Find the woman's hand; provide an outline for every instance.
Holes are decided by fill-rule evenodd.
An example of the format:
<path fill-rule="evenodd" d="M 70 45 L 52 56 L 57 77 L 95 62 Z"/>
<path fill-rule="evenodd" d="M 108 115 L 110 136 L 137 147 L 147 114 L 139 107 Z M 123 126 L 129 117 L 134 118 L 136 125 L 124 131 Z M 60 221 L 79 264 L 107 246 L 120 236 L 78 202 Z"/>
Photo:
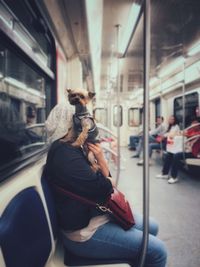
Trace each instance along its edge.
<path fill-rule="evenodd" d="M 99 143 L 94 144 L 90 143 L 88 143 L 88 147 L 91 152 L 93 152 L 94 155 L 98 163 L 100 162 L 98 161 L 105 160 L 104 158 L 104 154 L 101 146 Z"/>
<path fill-rule="evenodd" d="M 109 175 L 109 169 L 106 161 L 104 155 L 103 151 L 100 144 L 98 143 L 94 144 L 90 143 L 88 143 L 88 148 L 94 155 L 96 159 L 101 171 L 104 176 L 108 177 Z"/>

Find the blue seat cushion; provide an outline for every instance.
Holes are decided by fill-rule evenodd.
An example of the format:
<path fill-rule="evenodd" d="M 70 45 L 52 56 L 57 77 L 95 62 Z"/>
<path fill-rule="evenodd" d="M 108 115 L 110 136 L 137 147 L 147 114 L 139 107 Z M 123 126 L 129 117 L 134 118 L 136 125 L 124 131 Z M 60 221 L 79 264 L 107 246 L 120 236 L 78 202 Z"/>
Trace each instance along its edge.
<path fill-rule="evenodd" d="M 22 191 L 15 196 L 13 198 L 9 203 L 5 209 L 0 219 L 0 243 L 5 262 L 7 267 L 44 267 L 47 260 L 51 251 L 51 241 L 48 223 L 41 199 L 38 193 L 33 186 Z"/>
<path fill-rule="evenodd" d="M 116 259 L 98 259 L 83 257 L 78 256 L 72 253 L 65 248 L 64 257 L 64 264 L 68 266 L 79 266 L 94 265 L 115 264 L 126 263 L 132 266 L 132 262 L 126 259 L 118 259 L 116 254 Z M 92 251 L 91 252 L 92 254 Z"/>

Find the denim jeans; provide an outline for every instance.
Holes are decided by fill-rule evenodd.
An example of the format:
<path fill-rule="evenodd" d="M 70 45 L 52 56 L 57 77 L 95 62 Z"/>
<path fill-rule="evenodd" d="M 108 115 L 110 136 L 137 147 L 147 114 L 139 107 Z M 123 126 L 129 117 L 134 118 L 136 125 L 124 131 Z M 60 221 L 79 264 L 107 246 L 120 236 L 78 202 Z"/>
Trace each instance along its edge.
<path fill-rule="evenodd" d="M 162 171 L 163 176 L 164 175 L 168 175 L 171 168 L 171 175 L 173 178 L 177 178 L 178 172 L 178 171 L 181 167 L 181 162 L 185 157 L 185 159 L 190 158 L 194 158 L 193 154 L 191 153 L 186 153 L 180 152 L 175 154 L 168 152 L 165 159 Z"/>
<path fill-rule="evenodd" d="M 65 237 L 63 238 L 64 246 L 70 251 L 76 255 L 81 256 L 92 258 L 105 259 L 126 259 L 132 262 L 134 266 L 137 266 L 138 261 L 141 250 L 142 238 L 143 233 L 142 230 L 143 229 L 142 222 L 142 216 L 135 214 L 134 215 L 136 223 L 132 228 L 125 232 L 120 226 L 111 222 L 107 223 L 99 228 L 95 233 L 88 241 L 82 242 L 75 242 L 70 240 Z M 166 249 L 164 243 L 156 237 L 158 230 L 158 226 L 156 222 L 152 219 L 150 219 L 149 230 L 149 242 L 146 257 L 145 267 L 165 267 L 166 263 L 167 255 Z"/>
<path fill-rule="evenodd" d="M 154 137 L 150 135 L 149 138 L 149 157 L 153 156 L 152 155 L 153 150 L 157 149 L 158 150 L 162 149 L 161 148 L 161 147 L 160 143 L 157 143 L 155 137 Z M 139 157 L 143 149 L 143 137 L 140 137 L 139 142 L 137 148 L 137 154 Z"/>
<path fill-rule="evenodd" d="M 129 143 L 129 147 L 133 149 L 136 149 L 137 145 L 138 145 L 139 139 L 141 137 L 137 136 L 130 136 L 129 141 L 130 139 Z"/>

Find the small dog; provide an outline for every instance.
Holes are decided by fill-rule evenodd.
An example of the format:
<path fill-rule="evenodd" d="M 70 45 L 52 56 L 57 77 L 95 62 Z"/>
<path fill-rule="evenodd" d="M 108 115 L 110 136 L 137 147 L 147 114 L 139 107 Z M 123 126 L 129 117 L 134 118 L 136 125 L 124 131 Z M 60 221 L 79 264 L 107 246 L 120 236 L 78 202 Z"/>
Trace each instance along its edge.
<path fill-rule="evenodd" d="M 75 113 L 73 116 L 73 126 L 70 130 L 66 137 L 67 141 L 71 141 L 72 142 L 72 146 L 78 147 L 82 147 L 88 158 L 88 159 L 92 165 L 92 169 L 95 171 L 99 169 L 94 156 L 92 152 L 88 150 L 86 143 L 88 142 L 93 143 L 97 143 L 98 129 L 95 123 L 93 118 L 87 109 L 86 105 L 87 105 L 95 95 L 95 93 L 89 92 L 85 90 L 81 89 L 67 89 L 68 95 L 68 99 L 70 103 L 70 104 L 75 106 Z"/>

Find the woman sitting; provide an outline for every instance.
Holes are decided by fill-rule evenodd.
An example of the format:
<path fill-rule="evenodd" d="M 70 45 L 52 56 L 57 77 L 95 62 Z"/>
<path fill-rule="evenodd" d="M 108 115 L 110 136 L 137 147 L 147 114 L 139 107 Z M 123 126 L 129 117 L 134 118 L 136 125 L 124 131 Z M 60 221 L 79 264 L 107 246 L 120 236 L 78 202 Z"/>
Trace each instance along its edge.
<path fill-rule="evenodd" d="M 143 221 L 141 216 L 134 214 L 136 224 L 126 231 L 117 224 L 107 215 L 101 213 L 96 209 L 73 199 L 68 198 L 55 190 L 55 200 L 58 216 L 59 224 L 62 230 L 64 246 L 75 255 L 90 258 L 105 259 L 114 259 L 116 258 L 130 261 L 134 264 L 138 263 L 142 241 L 143 231 Z M 104 203 L 113 191 L 114 182 L 111 176 L 101 148 L 99 144 L 88 144 L 88 148 L 92 151 L 96 158 L 100 171 L 94 172 L 91 167 L 81 148 L 72 146 L 70 142 L 63 142 L 68 132 L 69 124 L 72 115 L 65 105 L 57 105 L 51 112 L 46 123 L 47 132 L 53 143 L 50 148 L 47 159 L 45 174 L 51 184 L 55 184 L 63 188 L 76 194 L 94 201 Z M 150 219 L 149 226 L 149 241 L 145 263 L 145 267 L 162 267 L 166 266 L 166 249 L 164 244 L 156 237 L 158 230 L 158 226 L 154 221 Z"/>
<path fill-rule="evenodd" d="M 177 153 L 167 152 L 167 153 L 162 171 L 162 173 L 157 175 L 156 178 L 167 178 L 169 184 L 173 184 L 179 181 L 178 177 L 178 170 L 180 169 L 181 165 L 181 161 L 187 158 L 193 158 L 197 157 L 200 152 L 200 135 L 198 122 L 197 118 L 193 118 L 192 121 L 191 126 L 195 126 L 193 127 L 189 127 L 188 130 L 184 131 L 182 134 L 190 139 L 189 140 L 189 141 L 185 143 L 185 150 L 183 153 L 182 151 Z M 169 138 L 173 139 L 174 135 L 169 136 Z M 169 177 L 169 171 L 171 175 Z M 193 137 L 194 135 L 194 138 L 190 138 Z"/>

